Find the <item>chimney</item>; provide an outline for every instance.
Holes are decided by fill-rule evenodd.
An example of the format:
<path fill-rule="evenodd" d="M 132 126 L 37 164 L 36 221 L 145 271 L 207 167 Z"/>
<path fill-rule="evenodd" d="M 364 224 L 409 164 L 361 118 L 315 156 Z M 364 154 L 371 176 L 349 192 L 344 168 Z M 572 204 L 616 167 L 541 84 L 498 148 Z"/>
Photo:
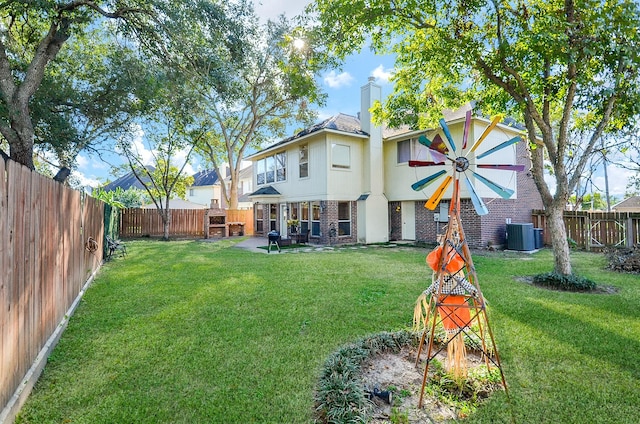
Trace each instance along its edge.
<path fill-rule="evenodd" d="M 361 87 L 361 104 L 360 121 L 361 129 L 369 135 L 369 139 L 364 143 L 363 156 L 362 195 L 358 205 L 358 240 L 365 243 L 388 242 L 388 202 L 384 193 L 384 171 L 382 133 L 382 127 L 373 124 L 370 110 L 375 102 L 382 100 L 381 86 L 377 85 L 374 77 L 369 77 L 367 84 Z"/>

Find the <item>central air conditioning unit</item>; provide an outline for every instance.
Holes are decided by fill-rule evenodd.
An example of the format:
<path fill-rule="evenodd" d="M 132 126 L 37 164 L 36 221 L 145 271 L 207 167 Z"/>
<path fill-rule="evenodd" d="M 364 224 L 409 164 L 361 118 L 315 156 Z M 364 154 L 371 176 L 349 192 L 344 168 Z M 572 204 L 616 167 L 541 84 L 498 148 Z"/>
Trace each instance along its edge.
<path fill-rule="evenodd" d="M 507 250 L 530 251 L 535 249 L 534 227 L 532 223 L 512 223 L 506 225 L 507 235 Z"/>

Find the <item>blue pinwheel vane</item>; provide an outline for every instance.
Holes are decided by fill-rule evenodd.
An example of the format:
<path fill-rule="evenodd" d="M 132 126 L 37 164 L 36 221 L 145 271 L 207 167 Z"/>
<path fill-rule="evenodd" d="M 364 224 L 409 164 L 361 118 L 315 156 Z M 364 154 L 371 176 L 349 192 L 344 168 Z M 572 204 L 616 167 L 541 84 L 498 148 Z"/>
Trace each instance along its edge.
<path fill-rule="evenodd" d="M 443 118 L 439 122 L 447 141 L 447 145 L 438 133 L 431 141 L 425 135 L 419 136 L 419 143 L 427 147 L 431 154 L 433 161 L 421 161 L 415 160 L 409 161 L 409 167 L 424 167 L 444 165 L 448 163 L 454 165 L 448 170 L 440 170 L 412 184 L 412 189 L 416 191 L 422 190 L 428 186 L 442 179 L 441 183 L 427 201 L 425 207 L 431 210 L 435 209 L 453 181 L 457 181 L 462 174 L 470 194 L 471 200 L 477 213 L 482 216 L 488 214 L 488 209 L 474 187 L 474 181 L 479 181 L 488 187 L 502 198 L 507 199 L 513 195 L 514 191 L 495 182 L 478 173 L 483 170 L 524 171 L 524 165 L 510 164 L 477 164 L 470 161 L 467 157 L 479 148 L 483 142 L 500 121 L 501 117 L 496 117 L 467 151 L 465 155 L 461 153 L 467 148 L 472 112 L 467 110 L 460 156 L 456 156 L 458 151 L 449 129 Z M 491 155 L 520 141 L 520 137 L 516 136 L 498 145 L 479 154 L 475 157 L 476 161 Z M 458 195 L 458 191 L 454 190 L 454 194 Z M 470 177 L 475 177 L 473 182 Z"/>

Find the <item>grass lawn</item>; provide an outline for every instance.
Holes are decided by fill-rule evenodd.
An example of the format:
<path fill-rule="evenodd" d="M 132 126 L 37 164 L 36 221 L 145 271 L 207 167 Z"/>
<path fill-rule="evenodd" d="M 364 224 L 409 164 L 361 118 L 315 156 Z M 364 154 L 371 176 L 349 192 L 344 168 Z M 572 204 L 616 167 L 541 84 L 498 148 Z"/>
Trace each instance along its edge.
<path fill-rule="evenodd" d="M 313 421 L 313 393 L 324 359 L 340 346 L 368 334 L 405 328 L 411 323 L 415 298 L 430 284 L 431 273 L 424 261 L 427 249 L 376 248 L 275 255 L 259 254 L 231 247 L 235 242 L 182 241 L 178 242 L 140 241 L 128 242 L 128 256 L 106 264 L 76 311 L 16 423 L 308 423 Z M 552 270 L 552 253 L 547 250 L 531 255 L 497 253 L 473 256 L 481 286 L 489 304 L 489 315 L 509 387 L 511 403 L 502 392 L 494 394 L 465 423 L 510 423 L 513 415 L 517 423 L 637 423 L 640 398 L 640 277 L 604 271 L 605 259 L 600 255 L 578 252 L 571 255 L 575 271 L 601 284 L 620 288 L 617 294 L 584 294 L 544 290 L 513 279 Z"/>

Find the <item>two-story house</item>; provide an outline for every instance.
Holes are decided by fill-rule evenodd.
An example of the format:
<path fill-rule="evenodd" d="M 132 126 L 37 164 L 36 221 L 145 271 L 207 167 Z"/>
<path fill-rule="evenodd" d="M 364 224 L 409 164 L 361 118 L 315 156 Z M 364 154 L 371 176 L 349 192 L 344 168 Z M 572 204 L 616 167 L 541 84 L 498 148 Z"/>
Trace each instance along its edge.
<path fill-rule="evenodd" d="M 383 128 L 372 123 L 369 110 L 375 101 L 381 99 L 381 88 L 371 79 L 361 90 L 361 111 L 359 117 L 339 114 L 255 153 L 246 158 L 254 163 L 253 182 L 256 189 L 249 197 L 254 201 L 255 234 L 265 234 L 271 230 L 278 230 L 285 239 L 290 231 L 288 222 L 295 221 L 300 232 L 310 231 L 310 242 L 319 244 L 340 243 L 376 243 L 394 240 L 407 240 L 432 243 L 448 220 L 448 200 L 452 195 L 450 187 L 437 210 L 427 210 L 424 205 L 438 185 L 431 185 L 420 191 L 412 191 L 411 184 L 446 165 L 424 168 L 409 167 L 409 160 L 430 160 L 430 151 L 417 140 L 423 134 L 432 138 L 442 129 L 414 131 Z M 484 199 L 490 213 L 481 217 L 476 214 L 465 188 L 461 186 L 462 218 L 469 243 L 473 247 L 504 244 L 506 223 L 531 222 L 531 210 L 543 207 L 530 173 L 488 169 L 484 175 L 515 192 L 508 200 L 497 198 L 493 190 L 476 183 L 477 193 Z M 530 163 L 525 144 L 521 142 L 476 162 L 508 164 L 523 164 L 529 169 Z M 520 129 L 500 124 L 490 132 L 479 150 L 468 155 L 471 162 L 477 155 L 521 133 Z M 455 141 L 462 138 L 467 107 L 444 116 Z M 474 115 L 469 130 L 469 140 L 476 140 L 489 125 L 490 120 Z"/>
<path fill-rule="evenodd" d="M 230 176 L 229 169 L 225 166 L 226 175 L 221 181 L 215 170 L 203 170 L 193 175 L 194 181 L 192 185 L 187 188 L 187 201 L 200 204 L 209 207 L 213 202 L 223 209 L 227 209 L 227 203 L 222 194 L 221 184 L 225 184 L 228 191 L 230 187 Z M 248 198 L 248 194 L 251 193 L 253 185 L 253 176 L 252 165 L 249 164 L 240 170 L 238 185 L 238 209 L 250 209 L 253 205 L 252 201 Z"/>

